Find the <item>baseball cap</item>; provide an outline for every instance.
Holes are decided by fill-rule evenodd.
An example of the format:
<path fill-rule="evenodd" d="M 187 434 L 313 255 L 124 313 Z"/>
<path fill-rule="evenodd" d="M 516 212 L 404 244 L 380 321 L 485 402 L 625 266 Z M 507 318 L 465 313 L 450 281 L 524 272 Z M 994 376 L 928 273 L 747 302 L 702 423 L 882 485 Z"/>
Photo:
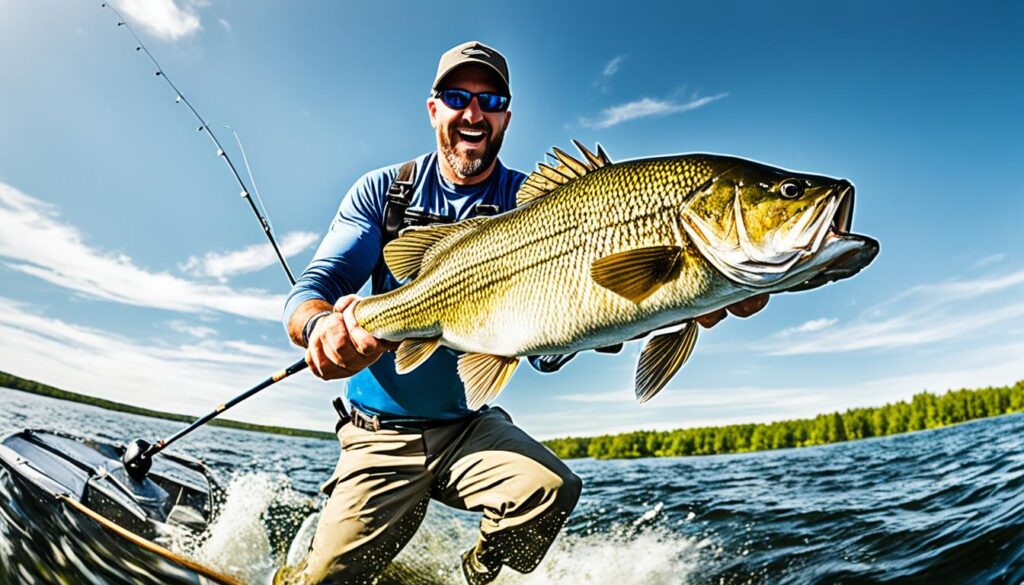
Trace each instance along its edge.
<path fill-rule="evenodd" d="M 432 86 L 432 90 L 437 90 L 444 77 L 460 66 L 471 64 L 481 65 L 488 68 L 496 73 L 503 84 L 506 92 L 510 95 L 508 66 L 505 57 L 495 49 L 477 41 L 470 41 L 451 48 L 442 55 L 439 62 L 436 76 Z"/>

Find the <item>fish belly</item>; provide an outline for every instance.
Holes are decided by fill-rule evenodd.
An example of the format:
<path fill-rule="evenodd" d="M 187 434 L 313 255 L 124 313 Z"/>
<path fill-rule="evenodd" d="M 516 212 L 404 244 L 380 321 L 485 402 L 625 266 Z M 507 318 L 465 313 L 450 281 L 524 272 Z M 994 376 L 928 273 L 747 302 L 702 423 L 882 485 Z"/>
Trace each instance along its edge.
<path fill-rule="evenodd" d="M 488 294 L 488 300 L 475 307 L 465 307 L 458 313 L 460 318 L 442 320 L 442 343 L 461 351 L 509 356 L 542 355 L 588 350 L 615 344 L 683 320 L 715 310 L 743 297 L 744 293 L 718 274 L 709 264 L 699 257 L 684 256 L 679 274 L 649 298 L 638 304 L 598 285 L 590 276 L 591 259 L 610 253 L 608 249 L 580 250 L 517 273 Z M 628 249 L 630 244 L 622 243 L 607 248 Z"/>

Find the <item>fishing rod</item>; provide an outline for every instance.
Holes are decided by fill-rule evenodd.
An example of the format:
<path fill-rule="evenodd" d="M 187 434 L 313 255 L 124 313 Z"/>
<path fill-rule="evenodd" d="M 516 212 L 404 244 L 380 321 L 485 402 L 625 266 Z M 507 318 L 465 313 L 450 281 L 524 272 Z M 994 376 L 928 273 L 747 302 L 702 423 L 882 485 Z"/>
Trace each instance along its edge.
<path fill-rule="evenodd" d="M 205 133 L 216 147 L 217 156 L 223 159 L 241 190 L 240 196 L 246 200 L 259 222 L 280 263 L 284 270 L 291 285 L 295 284 L 296 280 L 273 234 L 270 223 L 264 214 L 260 212 L 241 176 L 231 159 L 210 127 L 205 120 L 166 74 L 159 63 L 124 17 L 110 3 L 104 2 L 100 7 L 108 9 L 116 15 L 118 19 L 117 26 L 127 29 L 136 42 L 136 51 L 142 51 L 156 67 L 155 76 L 162 78 L 176 94 L 176 103 L 184 103 L 194 117 L 200 124 L 196 131 Z M 264 205 L 260 199 L 260 206 Z M 257 198 L 260 195 L 256 190 Z"/>
<path fill-rule="evenodd" d="M 149 471 L 152 465 L 152 457 L 182 437 L 190 433 L 218 416 L 223 412 L 262 390 L 308 367 L 307 361 L 303 358 L 284 369 L 280 370 L 243 393 L 223 404 L 219 405 L 211 412 L 197 419 L 188 427 L 179 431 L 173 435 L 152 445 L 142 439 L 137 439 L 128 445 L 122 457 L 122 461 L 130 477 L 138 481 L 142 481 Z"/>
<path fill-rule="evenodd" d="M 176 441 L 212 420 L 227 410 L 264 389 L 308 367 L 304 358 L 278 372 L 196 420 L 190 425 L 171 436 L 154 444 L 138 439 L 128 444 L 122 457 L 122 461 L 129 476 L 137 481 L 144 480 L 152 465 L 152 458 Z M 177 103 L 184 103 L 200 125 L 197 130 L 205 133 L 217 148 L 217 155 L 224 160 L 241 190 L 241 195 L 247 202 L 258 220 L 280 263 L 291 285 L 295 284 L 296 280 L 276 241 L 269 221 L 257 206 L 236 167 L 212 130 L 205 120 L 166 74 L 162 67 L 124 17 L 109 3 L 103 2 L 100 7 L 108 9 L 118 17 L 117 26 L 126 28 L 137 43 L 136 51 L 143 51 L 156 68 L 155 75 L 162 78 L 175 92 Z M 232 129 L 242 155 L 261 208 L 263 205 L 238 134 Z"/>

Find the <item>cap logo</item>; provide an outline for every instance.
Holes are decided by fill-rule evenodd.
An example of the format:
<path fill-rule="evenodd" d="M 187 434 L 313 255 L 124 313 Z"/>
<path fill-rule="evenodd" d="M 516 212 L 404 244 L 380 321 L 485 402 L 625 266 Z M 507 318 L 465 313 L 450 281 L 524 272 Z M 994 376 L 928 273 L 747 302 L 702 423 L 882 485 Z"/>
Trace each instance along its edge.
<path fill-rule="evenodd" d="M 480 55 L 486 57 L 490 57 L 490 52 L 476 47 L 467 47 L 461 51 L 462 54 L 468 56 L 475 56 Z"/>

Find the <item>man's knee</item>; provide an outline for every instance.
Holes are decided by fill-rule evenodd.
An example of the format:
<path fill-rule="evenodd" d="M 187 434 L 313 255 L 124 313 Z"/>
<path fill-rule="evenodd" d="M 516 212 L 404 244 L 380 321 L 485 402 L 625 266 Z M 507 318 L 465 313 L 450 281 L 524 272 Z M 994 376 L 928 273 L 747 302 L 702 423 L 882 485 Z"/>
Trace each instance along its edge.
<path fill-rule="evenodd" d="M 568 515 L 575 507 L 579 499 L 582 489 L 582 479 L 570 470 L 566 470 L 565 473 L 559 476 L 559 484 L 556 488 L 557 494 L 557 507 Z"/>
<path fill-rule="evenodd" d="M 582 480 L 568 468 L 552 469 L 541 467 L 542 471 L 533 475 L 534 484 L 530 488 L 530 494 L 523 494 L 523 501 L 518 503 L 527 507 L 532 503 L 546 511 L 560 512 L 565 518 L 572 512 L 580 496 L 582 488 Z"/>

